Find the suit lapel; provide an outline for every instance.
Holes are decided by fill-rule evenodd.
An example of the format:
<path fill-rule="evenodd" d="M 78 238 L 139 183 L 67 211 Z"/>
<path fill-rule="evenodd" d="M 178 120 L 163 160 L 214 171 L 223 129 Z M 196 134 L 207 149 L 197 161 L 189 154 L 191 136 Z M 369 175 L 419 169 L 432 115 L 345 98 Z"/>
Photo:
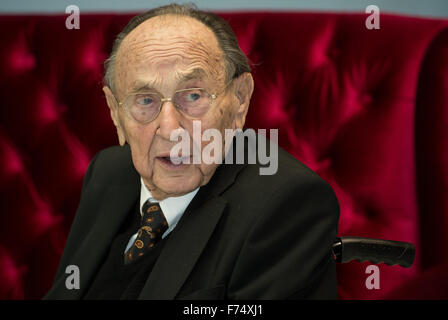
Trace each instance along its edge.
<path fill-rule="evenodd" d="M 186 210 L 180 221 L 167 240 L 155 265 L 140 294 L 139 299 L 161 299 L 165 300 L 174 299 L 192 270 L 197 260 L 205 247 L 226 207 L 227 201 L 219 195 L 234 182 L 237 174 L 245 165 L 226 165 L 222 164 L 217 170 L 209 183 L 201 188 Z"/>
<path fill-rule="evenodd" d="M 69 275 L 62 275 L 52 290 L 48 295 L 49 298 L 54 295 L 61 299 L 80 299 L 90 285 L 96 272 L 104 260 L 111 243 L 127 215 L 135 206 L 139 194 L 138 185 L 113 186 L 109 187 L 102 199 L 96 199 L 96 201 L 101 201 L 97 219 L 86 236 L 73 257 L 69 263 L 79 267 L 80 273 L 80 289 L 76 290 L 67 290 L 65 283 L 66 279 Z"/>
<path fill-rule="evenodd" d="M 185 281 L 199 257 L 212 233 L 224 210 L 226 203 L 222 198 L 215 198 L 208 201 L 196 210 L 186 212 L 176 228 L 167 240 L 157 261 L 143 289 L 140 294 L 139 299 L 174 299 L 176 295 Z"/>

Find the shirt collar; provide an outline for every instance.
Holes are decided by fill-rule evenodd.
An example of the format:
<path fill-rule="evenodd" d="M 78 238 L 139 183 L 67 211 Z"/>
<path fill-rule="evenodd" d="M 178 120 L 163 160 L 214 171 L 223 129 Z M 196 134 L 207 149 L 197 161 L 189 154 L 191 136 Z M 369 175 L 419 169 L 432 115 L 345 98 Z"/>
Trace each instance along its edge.
<path fill-rule="evenodd" d="M 168 223 L 168 228 L 167 232 L 171 231 L 177 224 L 187 207 L 198 191 L 199 187 L 189 193 L 182 196 L 176 197 L 169 197 L 161 201 L 157 201 L 157 200 L 153 198 L 151 193 L 146 186 L 141 177 L 140 179 L 141 183 L 140 206 L 140 213 L 142 212 L 142 208 L 147 199 L 151 202 L 158 202 Z"/>

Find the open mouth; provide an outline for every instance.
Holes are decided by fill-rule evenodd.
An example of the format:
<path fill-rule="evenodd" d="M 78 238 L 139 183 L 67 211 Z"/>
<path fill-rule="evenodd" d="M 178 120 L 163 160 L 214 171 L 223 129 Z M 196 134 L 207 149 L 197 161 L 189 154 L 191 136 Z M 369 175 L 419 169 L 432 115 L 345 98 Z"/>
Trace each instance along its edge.
<path fill-rule="evenodd" d="M 170 156 L 161 156 L 155 158 L 160 161 L 163 166 L 170 168 L 181 168 L 187 166 L 191 163 L 192 163 L 191 158 L 190 156 L 184 157 L 175 157 L 171 158 Z"/>

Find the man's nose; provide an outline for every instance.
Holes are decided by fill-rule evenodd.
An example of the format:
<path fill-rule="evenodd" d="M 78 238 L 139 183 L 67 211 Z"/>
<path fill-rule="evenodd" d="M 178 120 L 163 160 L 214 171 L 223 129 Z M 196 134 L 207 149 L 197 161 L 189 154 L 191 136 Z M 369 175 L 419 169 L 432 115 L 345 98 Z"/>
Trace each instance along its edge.
<path fill-rule="evenodd" d="M 180 127 L 180 116 L 181 116 L 179 112 L 171 100 L 164 100 L 161 105 L 161 109 L 158 116 L 156 120 L 160 121 L 159 122 L 158 134 L 165 139 L 170 140 L 171 131 L 172 132 Z"/>

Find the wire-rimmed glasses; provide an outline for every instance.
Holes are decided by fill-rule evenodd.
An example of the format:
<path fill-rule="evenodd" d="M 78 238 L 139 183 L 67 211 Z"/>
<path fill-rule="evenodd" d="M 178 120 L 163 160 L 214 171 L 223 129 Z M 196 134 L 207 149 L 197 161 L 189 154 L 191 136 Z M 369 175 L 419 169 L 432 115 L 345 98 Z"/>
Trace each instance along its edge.
<path fill-rule="evenodd" d="M 210 108 L 213 102 L 217 98 L 217 94 L 210 94 L 205 88 L 189 88 L 175 91 L 171 97 L 167 98 L 163 97 L 159 93 L 150 91 L 137 93 L 132 93 L 128 95 L 120 102 L 117 103 L 125 108 L 128 114 L 136 121 L 143 124 L 149 123 L 155 119 L 160 112 L 164 102 L 172 102 L 175 107 L 183 113 L 190 117 L 198 119 L 205 115 Z M 224 92 L 230 83 L 228 83 L 225 87 L 223 91 Z"/>

